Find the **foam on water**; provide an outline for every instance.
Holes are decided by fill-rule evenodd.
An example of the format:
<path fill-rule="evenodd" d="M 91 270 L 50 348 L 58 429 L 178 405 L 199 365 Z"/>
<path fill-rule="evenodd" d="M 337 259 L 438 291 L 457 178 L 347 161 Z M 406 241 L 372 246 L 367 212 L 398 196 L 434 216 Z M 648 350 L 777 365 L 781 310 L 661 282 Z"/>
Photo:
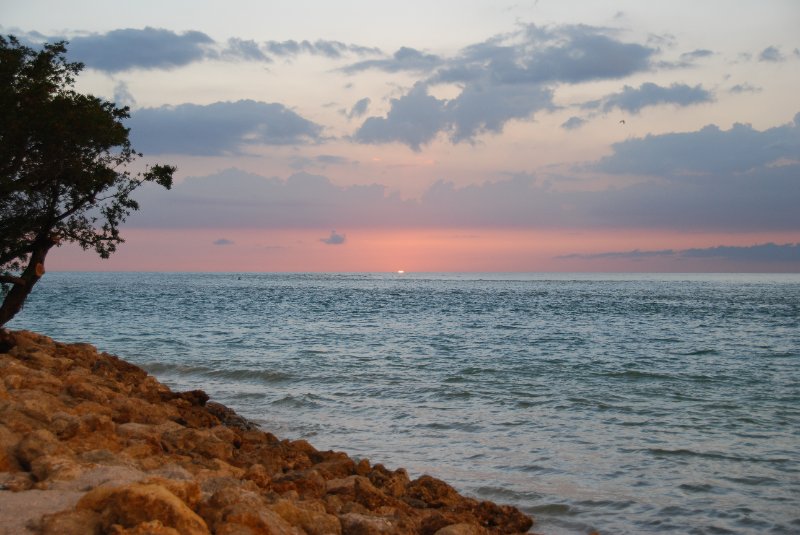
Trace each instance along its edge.
<path fill-rule="evenodd" d="M 25 310 L 9 327 L 32 329 L 65 341 L 87 341 L 139 364 L 176 389 L 200 388 L 281 436 L 310 438 L 315 447 L 343 450 L 391 466 L 442 477 L 469 495 L 517 505 L 537 517 L 536 531 L 553 534 L 674 532 L 687 533 L 797 533 L 800 529 L 800 278 L 796 275 L 412 275 L 51 273 L 41 281 Z"/>

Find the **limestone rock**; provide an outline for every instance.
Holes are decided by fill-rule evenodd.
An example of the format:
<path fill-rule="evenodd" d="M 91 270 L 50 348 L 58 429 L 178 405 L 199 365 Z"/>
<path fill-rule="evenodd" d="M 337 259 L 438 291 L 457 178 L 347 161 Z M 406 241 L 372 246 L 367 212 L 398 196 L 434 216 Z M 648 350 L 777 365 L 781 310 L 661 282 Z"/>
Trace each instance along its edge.
<path fill-rule="evenodd" d="M 162 485 L 135 483 L 118 487 L 99 487 L 86 494 L 77 504 L 77 509 L 93 511 L 100 514 L 102 529 L 109 530 L 113 525 L 118 524 L 126 528 L 134 528 L 139 524 L 155 520 L 160 521 L 164 526 L 173 528 L 184 535 L 208 535 L 209 531 L 205 522 L 189 506 Z"/>
<path fill-rule="evenodd" d="M 85 344 L 62 344 L 35 333 L 0 331 L 0 531 L 24 535 L 45 534 L 188 535 L 349 535 L 494 535 L 525 532 L 533 521 L 515 508 L 463 497 L 448 484 L 426 475 L 411 482 L 404 469 L 392 470 L 363 458 L 357 462 L 342 452 L 317 450 L 305 440 L 281 440 L 214 402 L 202 391 L 174 393 L 137 367 Z"/>

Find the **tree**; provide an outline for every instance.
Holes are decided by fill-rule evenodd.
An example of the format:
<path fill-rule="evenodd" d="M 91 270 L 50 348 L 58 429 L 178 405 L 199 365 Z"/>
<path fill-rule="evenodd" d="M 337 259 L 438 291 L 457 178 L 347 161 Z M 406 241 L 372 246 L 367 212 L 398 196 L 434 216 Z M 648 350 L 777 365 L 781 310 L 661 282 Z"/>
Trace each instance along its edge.
<path fill-rule="evenodd" d="M 0 310 L 0 327 L 9 321 L 21 308 L 34 286 L 44 273 L 45 260 L 50 249 L 65 242 L 77 242 L 84 250 L 93 249 L 103 258 L 108 258 L 123 240 L 118 228 L 139 205 L 131 196 L 133 191 L 145 182 L 153 182 L 170 189 L 176 168 L 168 165 L 156 165 L 134 174 L 126 168 L 142 154 L 134 151 L 128 138 L 129 130 L 122 122 L 129 117 L 129 109 L 73 89 L 76 77 L 83 68 L 81 63 L 66 61 L 66 42 L 47 44 L 37 50 L 24 46 L 14 36 L 0 37 L 0 282 L 3 300 Z"/>

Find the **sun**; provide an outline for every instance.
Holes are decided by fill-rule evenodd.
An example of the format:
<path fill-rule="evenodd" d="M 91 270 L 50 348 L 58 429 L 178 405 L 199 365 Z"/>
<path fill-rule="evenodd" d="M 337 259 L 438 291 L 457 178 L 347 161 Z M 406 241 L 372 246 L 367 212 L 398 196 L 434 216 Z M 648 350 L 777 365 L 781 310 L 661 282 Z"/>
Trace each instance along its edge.
<path fill-rule="evenodd" d="M 405 271 L 401 269 L 402 270 L 397 270 L 397 274 L 404 274 L 405 272 Z"/>

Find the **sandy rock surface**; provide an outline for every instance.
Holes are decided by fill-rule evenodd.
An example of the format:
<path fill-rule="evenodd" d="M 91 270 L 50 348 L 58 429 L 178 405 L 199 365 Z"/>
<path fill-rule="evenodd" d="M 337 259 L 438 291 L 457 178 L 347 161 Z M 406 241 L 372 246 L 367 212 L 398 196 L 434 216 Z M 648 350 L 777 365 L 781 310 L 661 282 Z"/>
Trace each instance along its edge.
<path fill-rule="evenodd" d="M 37 333 L 6 332 L 0 345 L 0 535 L 35 533 L 50 535 L 118 534 L 137 535 L 213 534 L 224 535 L 371 535 L 388 534 L 475 535 L 528 532 L 533 520 L 514 508 L 464 497 L 444 482 L 426 475 L 412 481 L 403 469 L 391 470 L 363 459 L 357 462 L 341 452 L 319 451 L 305 441 L 279 440 L 198 391 L 175 393 L 139 368 L 86 344 L 61 344 Z"/>

